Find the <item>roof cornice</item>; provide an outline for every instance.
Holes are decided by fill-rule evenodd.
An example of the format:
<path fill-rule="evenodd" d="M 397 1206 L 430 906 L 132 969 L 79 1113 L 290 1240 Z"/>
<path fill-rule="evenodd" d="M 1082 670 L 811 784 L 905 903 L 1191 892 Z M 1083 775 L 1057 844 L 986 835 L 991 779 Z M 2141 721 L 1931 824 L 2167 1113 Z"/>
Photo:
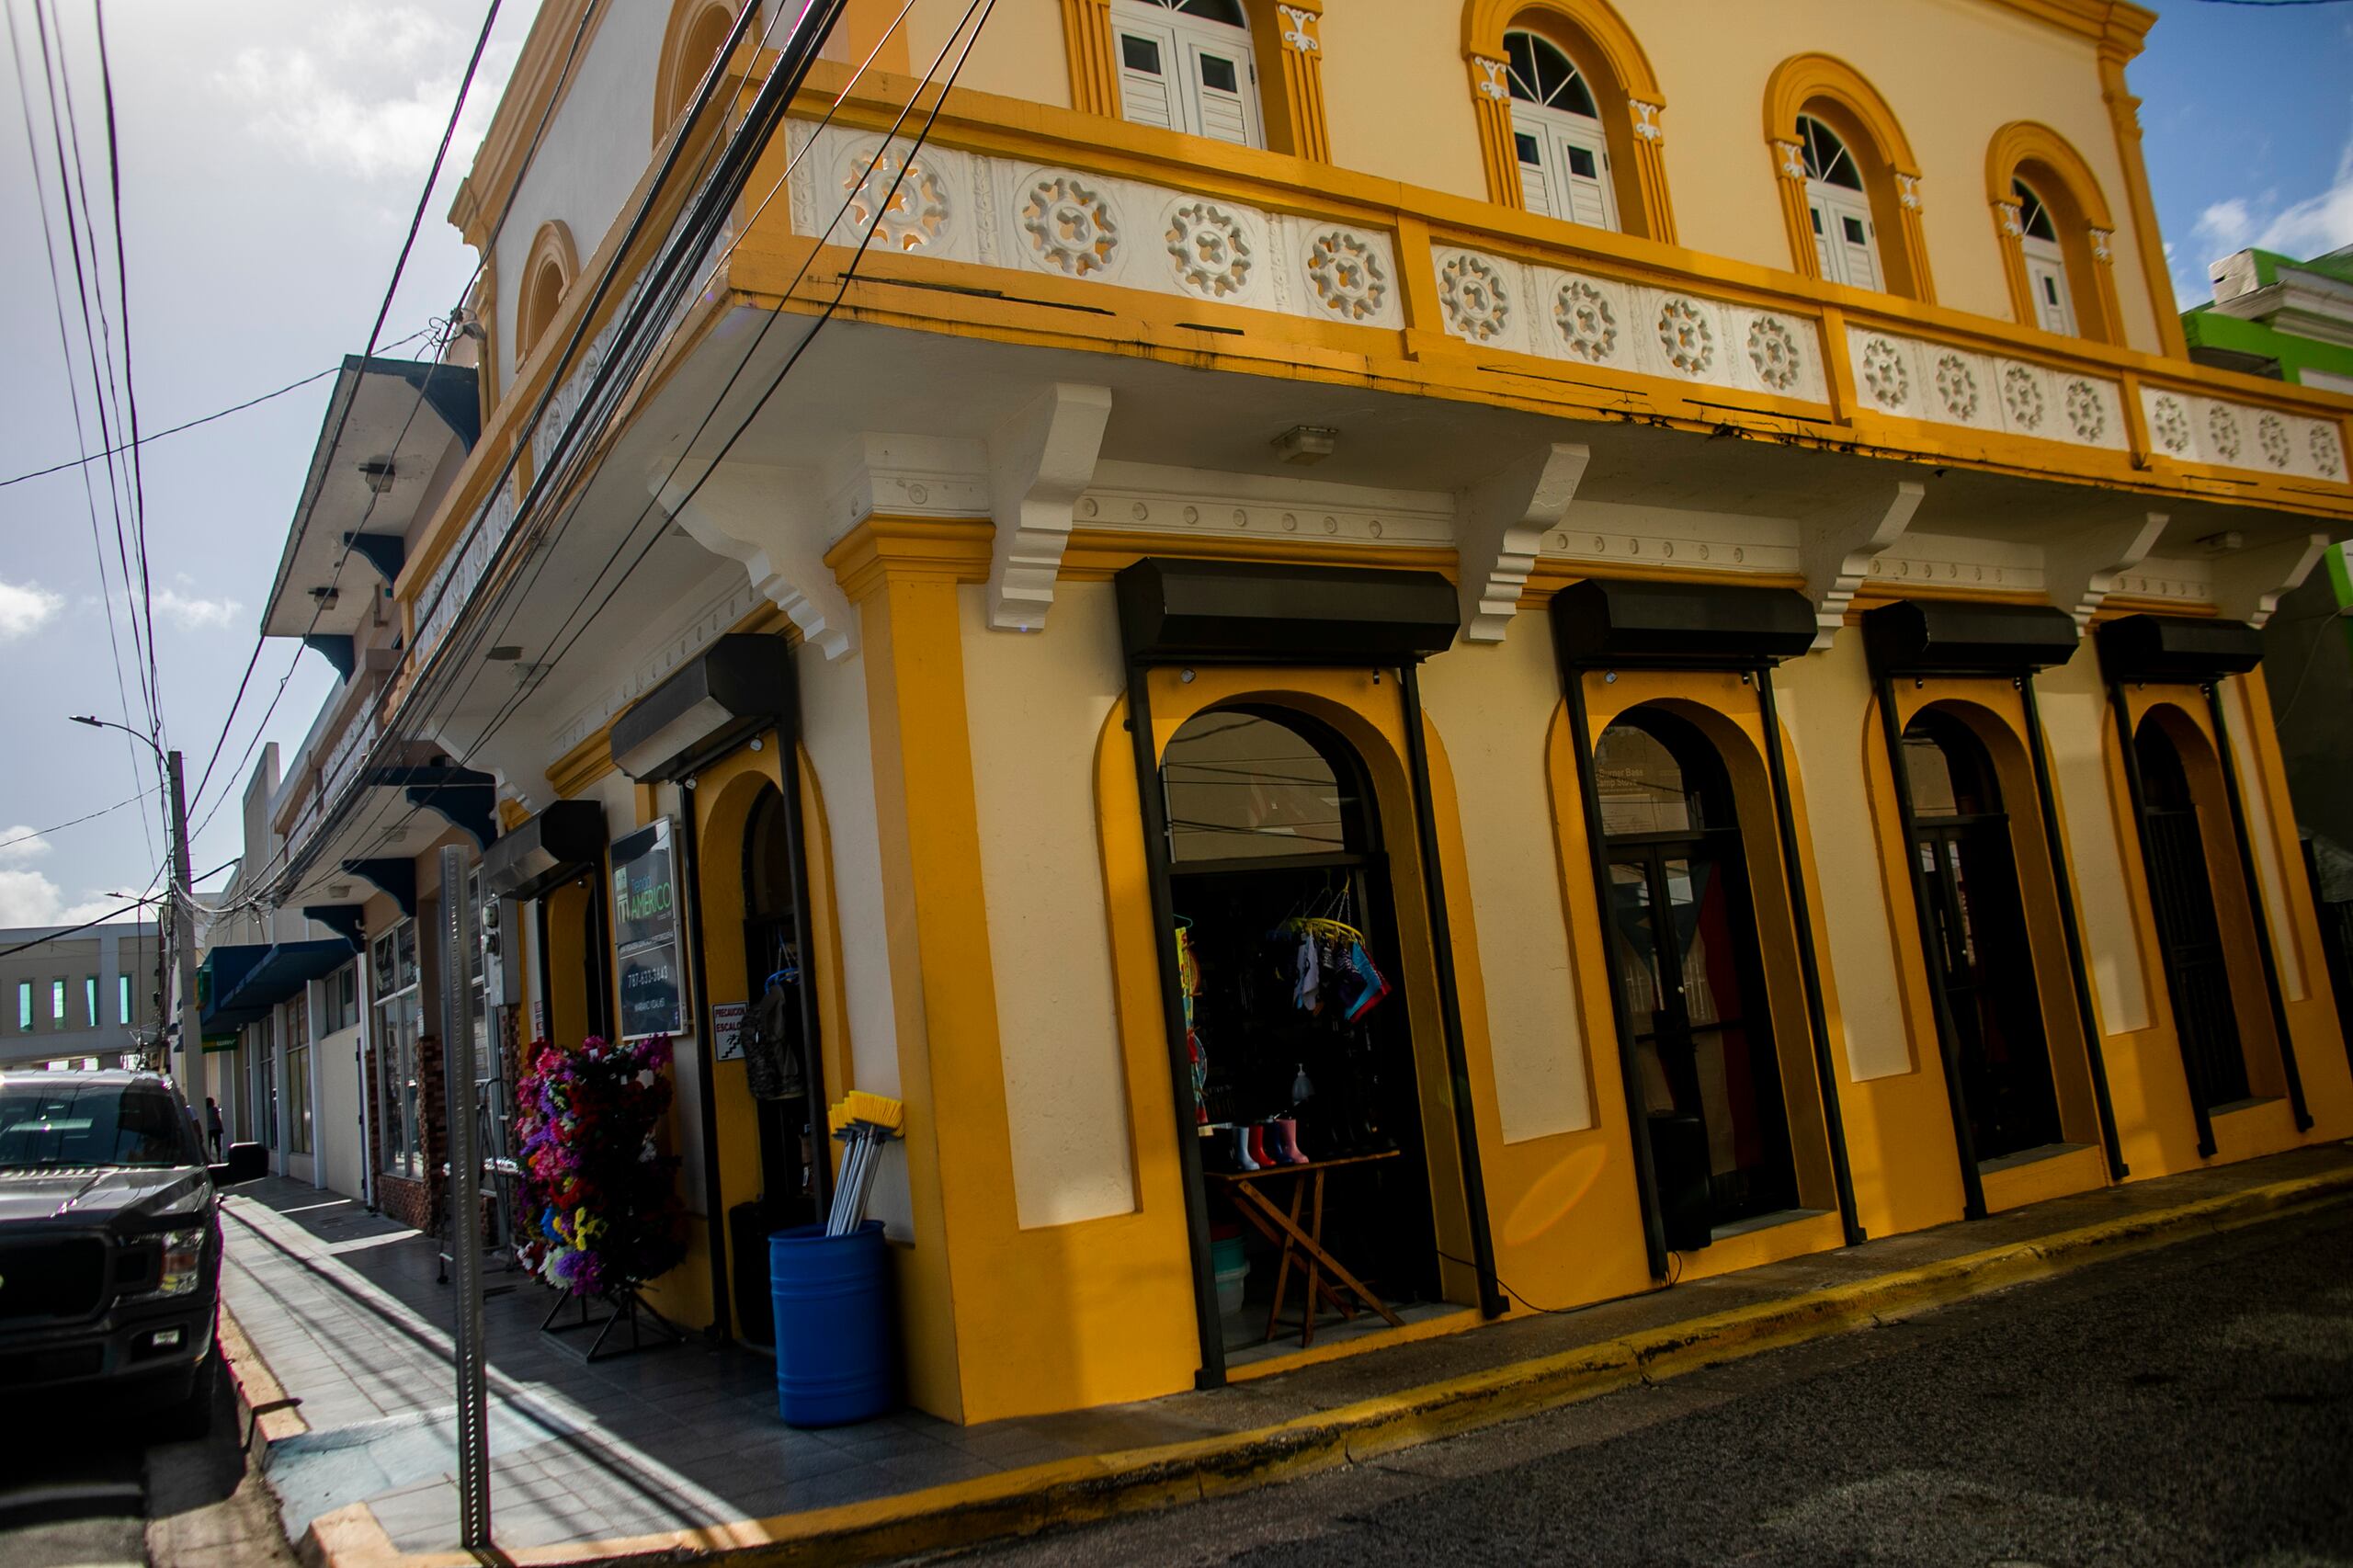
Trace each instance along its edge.
<path fill-rule="evenodd" d="M 522 175 L 534 129 L 554 107 L 575 31 L 581 30 L 579 47 L 583 54 L 592 45 L 596 29 L 611 8 L 600 0 L 546 0 L 539 11 L 469 173 L 460 183 L 448 216 L 470 245 L 483 251 L 491 237 L 490 229 Z"/>
<path fill-rule="evenodd" d="M 2157 19 L 2155 13 L 2129 0 L 1988 0 L 1993 4 L 2035 21 L 2072 33 L 2097 45 L 2101 52 L 2121 62 L 2130 60 L 2142 52 L 2148 31 Z"/>

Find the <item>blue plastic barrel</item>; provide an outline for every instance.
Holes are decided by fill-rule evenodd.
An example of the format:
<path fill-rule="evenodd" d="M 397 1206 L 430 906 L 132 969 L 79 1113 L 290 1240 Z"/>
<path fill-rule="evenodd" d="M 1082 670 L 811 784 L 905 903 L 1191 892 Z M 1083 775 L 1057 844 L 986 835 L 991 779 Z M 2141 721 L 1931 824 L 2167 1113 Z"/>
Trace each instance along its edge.
<path fill-rule="evenodd" d="M 848 1236 L 826 1236 L 823 1224 L 801 1226 L 773 1233 L 769 1239 L 779 1416 L 795 1427 L 832 1426 L 871 1419 L 894 1406 L 896 1382 L 894 1315 L 891 1310 L 890 1260 L 881 1221 L 867 1220 Z"/>

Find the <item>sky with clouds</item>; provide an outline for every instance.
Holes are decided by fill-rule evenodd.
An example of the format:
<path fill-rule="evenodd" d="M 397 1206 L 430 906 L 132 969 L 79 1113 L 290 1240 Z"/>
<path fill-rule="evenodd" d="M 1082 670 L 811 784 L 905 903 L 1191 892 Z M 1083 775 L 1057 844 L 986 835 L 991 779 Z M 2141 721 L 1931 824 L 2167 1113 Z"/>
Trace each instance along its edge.
<path fill-rule="evenodd" d="M 166 427 L 326 369 L 363 345 L 485 7 L 472 0 L 111 0 L 107 20 L 122 153 L 133 371 L 143 427 Z M 153 797 L 52 833 L 36 832 L 117 805 L 153 780 L 135 742 L 66 722 L 69 712 L 121 720 L 126 709 L 110 647 L 108 606 L 121 592 L 104 476 L 95 469 L 0 485 L 0 927 L 86 918 L 152 885 L 165 852 Z M 2205 264 L 2251 243 L 2306 255 L 2353 243 L 2353 4 L 2261 6 L 2159 0 L 2160 23 L 2130 75 L 2140 97 L 2153 181 L 2183 304 L 2209 298 Z M 161 692 L 170 743 L 188 753 L 191 786 L 212 749 L 246 658 L 326 402 L 324 382 L 145 449 L 143 465 Z M 27 56 L 39 177 L 28 154 L 17 79 L 0 76 L 0 359 L 15 371 L 0 389 L 0 481 L 98 448 L 89 366 L 67 369 L 37 214 L 62 225 L 32 0 L 1 0 Z M 259 728 L 291 757 L 332 681 L 321 658 L 272 641 L 210 785 L 191 809 L 199 873 L 239 852 L 236 802 L 253 766 L 247 746 Z M 385 333 L 389 340 L 413 334 L 459 299 L 473 262 L 443 217 L 529 27 L 531 0 L 507 0 Z M 64 22 L 51 51 L 67 64 L 92 194 L 106 202 L 97 62 L 87 0 L 50 0 Z"/>

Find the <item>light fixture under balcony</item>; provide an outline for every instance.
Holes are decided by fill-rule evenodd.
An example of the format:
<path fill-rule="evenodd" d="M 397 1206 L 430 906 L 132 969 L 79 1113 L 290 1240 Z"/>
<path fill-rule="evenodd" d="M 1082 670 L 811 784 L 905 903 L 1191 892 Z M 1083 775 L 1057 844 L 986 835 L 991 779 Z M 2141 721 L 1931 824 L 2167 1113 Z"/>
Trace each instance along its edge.
<path fill-rule="evenodd" d="M 1274 438 L 1271 444 L 1287 463 L 1308 465 L 1319 462 L 1336 451 L 1339 432 L 1336 427 L 1301 425 L 1292 426 Z"/>
<path fill-rule="evenodd" d="M 378 458 L 366 460 L 358 464 L 358 470 L 371 493 L 381 495 L 389 493 L 392 486 L 395 476 L 394 465 L 391 458 Z"/>

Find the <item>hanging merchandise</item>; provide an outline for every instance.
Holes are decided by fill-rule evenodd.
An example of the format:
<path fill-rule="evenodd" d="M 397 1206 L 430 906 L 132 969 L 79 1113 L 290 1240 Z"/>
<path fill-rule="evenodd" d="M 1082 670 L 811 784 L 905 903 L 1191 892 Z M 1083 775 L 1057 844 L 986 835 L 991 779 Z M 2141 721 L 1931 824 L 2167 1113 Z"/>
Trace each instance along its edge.
<path fill-rule="evenodd" d="M 1187 1047 L 1196 1123 L 1205 1125 L 1211 1120 L 1207 1106 L 1208 1064 L 1195 1023 L 1196 1003 L 1201 989 L 1199 960 L 1192 948 L 1190 919 L 1177 915 L 1175 935 L 1178 959 L 1179 987 L 1183 1001 Z"/>
<path fill-rule="evenodd" d="M 792 990 L 801 978 L 797 964 L 790 963 L 769 976 L 762 998 L 753 1010 L 743 1033 L 742 1044 L 748 1090 L 756 1100 L 796 1099 L 805 1095 L 804 1073 L 798 1036 L 799 1015 Z"/>
<path fill-rule="evenodd" d="M 517 1247 L 519 1261 L 549 1283 L 574 1297 L 620 1299 L 677 1265 L 686 1255 L 684 1212 L 676 1191 L 676 1159 L 655 1152 L 654 1131 L 672 1104 L 670 1037 L 657 1034 L 619 1044 L 592 1036 L 572 1050 L 535 1041 L 516 1091 L 519 1114 L 524 1241 Z"/>

